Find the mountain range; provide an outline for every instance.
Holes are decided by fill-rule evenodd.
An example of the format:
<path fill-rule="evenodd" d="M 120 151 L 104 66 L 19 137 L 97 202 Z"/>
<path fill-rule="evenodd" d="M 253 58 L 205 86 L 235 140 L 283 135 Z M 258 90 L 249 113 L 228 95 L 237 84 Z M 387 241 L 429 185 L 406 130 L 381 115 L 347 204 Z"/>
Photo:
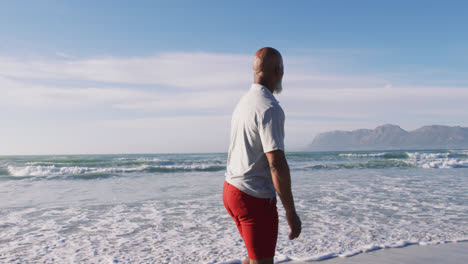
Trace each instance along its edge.
<path fill-rule="evenodd" d="M 333 131 L 318 134 L 308 147 L 308 150 L 315 151 L 329 151 L 352 150 L 374 150 L 425 149 L 451 149 L 468 148 L 468 127 L 435 125 L 427 126 L 411 131 L 407 131 L 396 125 L 386 124 L 373 129 L 360 129 L 352 131 Z"/>

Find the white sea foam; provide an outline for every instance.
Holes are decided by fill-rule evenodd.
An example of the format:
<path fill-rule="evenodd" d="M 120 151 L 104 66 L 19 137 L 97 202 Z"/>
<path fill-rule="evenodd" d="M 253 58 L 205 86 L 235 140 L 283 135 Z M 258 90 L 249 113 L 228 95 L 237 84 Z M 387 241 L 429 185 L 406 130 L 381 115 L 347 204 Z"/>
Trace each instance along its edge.
<path fill-rule="evenodd" d="M 54 165 L 44 166 L 24 166 L 18 167 L 9 165 L 8 168 L 9 174 L 12 176 L 49 176 L 68 175 L 72 175 L 90 173 L 113 173 L 126 172 L 140 170 L 144 169 L 148 166 L 145 165 L 137 167 L 129 168 L 103 167 L 105 168 L 81 167 L 77 166 L 67 167 L 58 167 Z"/>
<path fill-rule="evenodd" d="M 57 176 L 76 175 L 88 173 L 122 173 L 140 171 L 160 172 L 169 171 L 177 171 L 210 170 L 222 170 L 224 167 L 214 164 L 204 164 L 170 165 L 160 165 L 156 166 L 144 164 L 143 165 L 134 167 L 91 167 L 69 166 L 60 167 L 55 165 L 49 165 L 45 166 L 41 165 L 31 166 L 8 166 L 7 169 L 10 176 Z"/>
<path fill-rule="evenodd" d="M 170 161 L 168 160 L 164 160 L 159 158 L 149 157 L 138 157 L 140 158 L 136 158 L 136 160 L 141 161 L 159 162 L 162 161 Z"/>
<path fill-rule="evenodd" d="M 345 157 L 351 157 L 355 158 L 364 157 L 381 157 L 387 154 L 388 153 L 340 153 L 342 154 L 338 154 L 338 156 Z"/>
<path fill-rule="evenodd" d="M 452 151 L 448 152 L 441 152 L 437 153 L 425 152 L 414 152 L 394 153 L 390 152 L 374 153 L 342 153 L 337 155 L 341 157 L 354 158 L 378 158 L 382 157 L 387 159 L 389 163 L 393 161 L 398 161 L 403 162 L 416 167 L 423 168 L 439 168 L 443 169 L 448 168 L 464 168 L 468 167 L 468 158 L 460 157 L 452 157 L 458 154 L 466 155 L 467 151 Z M 333 167 L 333 164 L 329 164 L 327 165 L 322 165 L 328 168 Z M 350 165 L 340 167 L 345 167 L 352 168 L 361 166 L 354 166 Z"/>
<path fill-rule="evenodd" d="M 98 181 L 55 180 L 54 178 L 41 181 L 21 180 L 5 180 L 0 186 L 0 262 L 43 263 L 237 263 L 246 256 L 245 248 L 234 223 L 223 207 L 221 191 L 224 177 L 221 172 L 199 171 L 189 171 L 176 174 L 142 174 L 138 177 L 114 177 Z M 279 263 L 289 260 L 312 261 L 335 257 L 348 257 L 365 252 L 386 248 L 401 247 L 413 244 L 428 245 L 440 243 L 468 241 L 468 182 L 465 169 L 449 170 L 407 169 L 403 170 L 390 168 L 375 170 L 305 170 L 293 171 L 293 186 L 297 210 L 303 222 L 303 230 L 299 239 L 291 241 L 287 238 L 289 231 L 285 218 L 285 213 L 279 201 L 280 227 L 275 261 Z M 194 164 L 178 165 L 192 169 L 215 165 L 219 163 L 202 161 Z M 424 161 L 450 158 L 426 158 L 418 161 Z M 403 159 L 409 163 L 413 159 Z"/>
<path fill-rule="evenodd" d="M 429 153 L 411 152 L 407 152 L 408 157 L 411 159 L 424 160 L 428 160 L 441 158 L 445 158 L 449 157 L 450 153 L 449 152 L 439 153 Z"/>
<path fill-rule="evenodd" d="M 422 164 L 421 167 L 424 168 L 453 168 L 468 167 L 468 160 L 461 160 L 453 158 L 451 159 L 446 159 L 430 161 Z"/>
<path fill-rule="evenodd" d="M 421 168 L 439 168 L 443 169 L 450 168 L 464 168 L 468 167 L 468 159 L 454 158 L 450 158 L 451 153 L 447 152 L 441 153 L 432 153 L 408 152 L 409 162 L 414 165 Z"/>

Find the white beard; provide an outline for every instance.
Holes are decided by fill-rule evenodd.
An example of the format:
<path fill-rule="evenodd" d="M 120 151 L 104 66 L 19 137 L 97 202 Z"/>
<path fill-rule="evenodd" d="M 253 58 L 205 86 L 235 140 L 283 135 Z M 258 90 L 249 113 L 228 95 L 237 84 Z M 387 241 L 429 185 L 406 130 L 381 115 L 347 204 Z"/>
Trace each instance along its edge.
<path fill-rule="evenodd" d="M 273 94 L 279 94 L 281 93 L 283 88 L 282 85 L 282 80 L 280 80 L 273 88 Z"/>

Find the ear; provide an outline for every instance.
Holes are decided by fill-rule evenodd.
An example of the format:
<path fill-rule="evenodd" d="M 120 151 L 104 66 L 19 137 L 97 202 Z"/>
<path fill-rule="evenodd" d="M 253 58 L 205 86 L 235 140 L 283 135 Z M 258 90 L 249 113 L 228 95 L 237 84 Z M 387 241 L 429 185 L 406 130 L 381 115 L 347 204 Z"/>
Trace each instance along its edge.
<path fill-rule="evenodd" d="M 284 70 L 282 66 L 283 65 L 277 65 L 275 68 L 275 74 L 279 76 L 282 76 L 284 74 Z"/>

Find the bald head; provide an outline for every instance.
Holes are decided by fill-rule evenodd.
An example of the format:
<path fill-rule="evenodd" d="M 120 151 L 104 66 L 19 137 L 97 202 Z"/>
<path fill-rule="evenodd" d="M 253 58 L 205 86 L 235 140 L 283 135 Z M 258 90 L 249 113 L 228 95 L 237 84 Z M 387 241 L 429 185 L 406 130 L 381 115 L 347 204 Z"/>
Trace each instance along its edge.
<path fill-rule="evenodd" d="M 270 47 L 266 47 L 258 50 L 255 54 L 253 66 L 254 73 L 270 73 L 274 72 L 277 68 L 281 68 L 283 67 L 281 54 L 275 49 Z"/>
<path fill-rule="evenodd" d="M 254 78 L 254 82 L 261 84 L 265 86 L 270 89 L 273 93 L 280 93 L 282 88 L 281 84 L 283 73 L 283 63 L 281 54 L 275 49 L 270 47 L 265 47 L 258 50 L 255 54 L 253 64 Z"/>

